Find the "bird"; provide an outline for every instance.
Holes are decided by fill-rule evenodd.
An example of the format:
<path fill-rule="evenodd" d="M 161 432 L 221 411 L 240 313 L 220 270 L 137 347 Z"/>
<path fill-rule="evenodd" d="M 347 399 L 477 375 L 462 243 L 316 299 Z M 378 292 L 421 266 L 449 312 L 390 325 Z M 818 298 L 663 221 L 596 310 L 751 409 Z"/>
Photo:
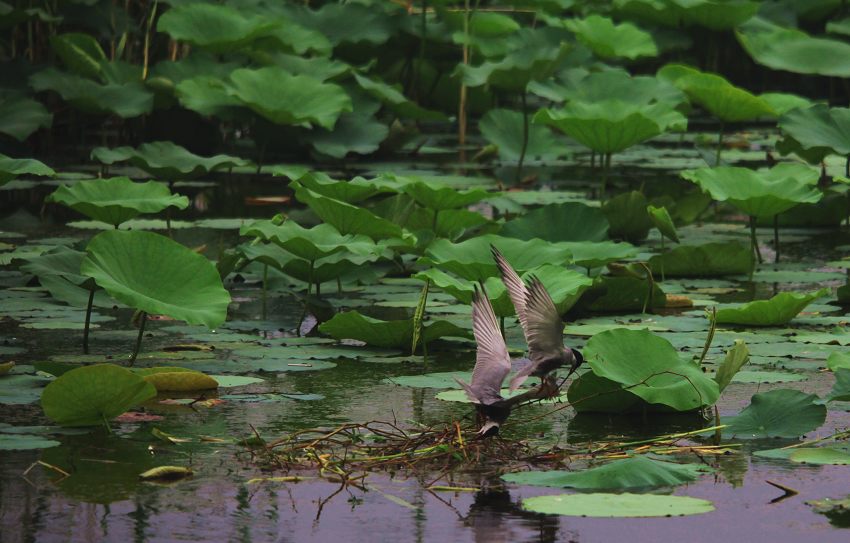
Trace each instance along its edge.
<path fill-rule="evenodd" d="M 474 404 L 483 423 L 478 432 L 478 437 L 488 437 L 498 434 L 500 426 L 506 421 L 511 411 L 511 403 L 506 401 L 501 394 L 502 383 L 511 370 L 511 362 L 507 347 L 490 301 L 483 289 L 474 284 L 472 307 L 473 334 L 477 344 L 476 359 L 470 384 L 459 379 L 455 379 L 461 386 L 470 400 Z"/>
<path fill-rule="evenodd" d="M 527 285 L 495 246 L 491 245 L 491 251 L 516 312 L 528 346 L 528 358 L 530 362 L 516 373 L 510 382 L 509 388 L 512 393 L 530 376 L 541 377 L 541 386 L 545 384 L 551 373 L 563 366 L 569 367 L 567 378 L 585 361 L 580 351 L 564 345 L 563 338 L 564 325 L 551 297 L 542 282 L 535 276 L 531 276 Z"/>

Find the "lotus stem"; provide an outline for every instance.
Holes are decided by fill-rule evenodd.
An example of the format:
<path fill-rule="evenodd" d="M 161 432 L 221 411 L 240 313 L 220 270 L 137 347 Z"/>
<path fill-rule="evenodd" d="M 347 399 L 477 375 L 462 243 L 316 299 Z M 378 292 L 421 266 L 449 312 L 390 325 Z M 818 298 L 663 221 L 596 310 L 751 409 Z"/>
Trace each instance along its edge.
<path fill-rule="evenodd" d="M 467 120 L 467 97 L 468 91 L 467 87 L 463 81 L 461 82 L 458 111 L 458 144 L 460 148 L 460 157 L 462 162 L 465 162 L 465 150 L 464 148 L 466 136 Z M 462 61 L 465 66 L 469 64 L 469 35 L 470 11 L 469 0 L 464 0 L 464 35 L 465 39 L 462 49 Z M 418 82 L 419 72 L 417 72 L 417 84 Z M 416 69 L 421 70 L 421 65 Z M 423 30 L 423 41 L 425 37 Z"/>
<path fill-rule="evenodd" d="M 750 216 L 749 221 L 750 226 L 751 242 L 751 249 L 755 252 L 759 265 L 763 262 L 762 256 L 759 248 L 758 241 L 756 235 L 756 219 L 754 216 Z"/>
<path fill-rule="evenodd" d="M 600 157 L 600 162 L 602 166 L 602 180 L 600 190 L 600 199 L 603 203 L 605 200 L 605 196 L 608 182 L 608 178 L 611 165 L 611 153 L 606 153 Z"/>
<path fill-rule="evenodd" d="M 723 143 L 724 130 L 725 126 L 723 122 L 721 121 L 719 130 L 718 135 L 717 146 L 715 160 L 715 167 L 720 165 L 722 147 Z"/>
<path fill-rule="evenodd" d="M 780 258 L 779 236 L 778 214 L 773 216 L 773 220 L 774 240 L 775 258 L 774 263 L 778 263 Z"/>
<path fill-rule="evenodd" d="M 89 296 L 86 311 L 85 321 L 83 335 L 83 354 L 89 354 L 88 339 L 89 335 L 91 314 L 93 305 L 93 300 L 95 292 L 95 288 L 96 287 L 92 286 L 89 292 Z"/>
<path fill-rule="evenodd" d="M 133 366 L 139 353 L 144 331 L 146 321 L 147 313 L 143 311 L 140 312 L 139 325 L 139 330 L 137 338 L 134 349 L 132 353 L 129 361 L 129 365 Z"/>
<path fill-rule="evenodd" d="M 516 171 L 515 183 L 518 185 L 522 178 L 522 170 L 526 152 L 527 150 L 529 135 L 529 124 L 527 102 L 527 92 L 524 88 L 521 94 L 521 99 L 523 118 L 523 136 L 521 149 Z"/>

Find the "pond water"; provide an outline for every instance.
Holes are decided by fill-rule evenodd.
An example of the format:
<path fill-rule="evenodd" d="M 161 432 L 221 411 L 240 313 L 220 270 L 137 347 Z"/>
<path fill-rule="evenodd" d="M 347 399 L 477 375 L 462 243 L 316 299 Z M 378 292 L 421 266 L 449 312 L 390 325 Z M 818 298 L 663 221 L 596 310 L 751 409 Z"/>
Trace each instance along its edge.
<path fill-rule="evenodd" d="M 444 371 L 469 371 L 474 363 L 474 345 L 466 340 L 428 344 L 428 359 L 399 352 L 292 339 L 303 312 L 287 277 L 271 272 L 265 302 L 260 291 L 261 267 L 250 267 L 227 283 L 234 300 L 226 324 L 214 332 L 169 321 L 149 321 L 139 366 L 179 365 L 217 374 L 227 373 L 257 376 L 263 381 L 204 395 L 203 400 L 227 395 L 222 403 L 147 403 L 141 411 L 155 419 L 112 423 L 111 435 L 101 428 L 80 434 L 50 434 L 60 445 L 48 449 L 0 451 L 0 541 L 469 541 L 657 541 L 659 532 L 668 540 L 847 541 L 848 518 L 818 514 L 806 501 L 847 496 L 850 466 L 813 466 L 755 456 L 751 452 L 798 443 L 788 439 L 729 441 L 733 446 L 725 455 L 678 455 L 673 458 L 710 465 L 715 471 L 689 484 L 652 491 L 711 500 L 715 512 L 676 518 L 622 519 L 588 518 L 535 514 L 520 507 L 523 498 L 576 491 L 503 483 L 492 460 L 474 469 L 377 470 L 359 488 L 316 477 L 316 470 L 283 470 L 237 441 L 259 435 L 269 441 L 296 430 L 381 420 L 407 427 L 471 420 L 470 406 L 435 399 L 436 389 L 399 386 L 391 378 Z M 701 307 L 767 298 L 784 289 L 805 292 L 844 284 L 844 270 L 826 265 L 846 255 L 847 229 L 782 228 L 782 261 L 774 266 L 771 228 L 758 229 L 765 261 L 751 278 L 669 279 L 660 283 L 668 294 L 686 294 L 697 307 L 652 314 L 583 315 L 567 323 L 568 342 L 579 349 L 600 325 L 650 326 L 687 356 L 700 354 L 709 326 Z M 28 274 L 8 265 L 0 273 L 0 357 L 16 361 L 22 374 L 60 364 L 117 360 L 129 353 L 136 338 L 128 309 L 97 308 L 90 357 L 80 357 L 82 311 L 54 301 Z M 754 382 L 733 382 L 717 403 L 721 421 L 747 406 L 753 393 L 789 387 L 826 397 L 834 383 L 833 374 L 822 371 L 829 353 L 847 348 L 823 335 L 841 333 L 849 320 L 840 306 L 816 302 L 787 327 L 719 329 L 705 359 L 712 369 L 737 337 L 744 339 L 752 355 L 748 370 L 770 372 Z M 587 449 L 592 443 L 639 440 L 712 425 L 700 416 L 578 415 L 564 404 L 525 407 L 514 414 L 503 432 L 504 439 Z M 242 219 L 265 218 L 281 210 L 300 215 L 287 207 L 245 205 L 246 197 L 288 194 L 281 178 L 237 174 L 208 185 L 177 186 L 175 190 L 191 196 L 194 206 L 174 223 L 174 239 L 192 247 L 204 244 L 210 257 L 236 244 Z M 0 240 L 23 248 L 89 239 L 92 231 L 64 225 L 80 217 L 51 205 L 40 218 L 41 200 L 54 186 L 9 186 L 3 189 Z M 691 134 L 637 147 L 615 159 L 618 186 L 666 187 L 677 178 L 670 171 L 704 164 L 691 143 L 703 136 Z M 372 308 L 377 316 L 407 316 L 417 304 L 422 282 L 389 274 L 370 286 L 343 285 L 342 294 L 328 283 L 321 292 L 334 308 Z M 586 157 L 577 153 L 578 162 L 530 169 L 543 196 L 569 189 L 579 200 L 592 183 Z M 749 240 L 744 223 L 720 220 L 680 228 L 685 240 Z M 0 404 L 0 422 L 17 426 L 49 425 L 38 403 Z M 428 317 L 468 322 L 469 309 L 434 287 L 429 297 Z M 849 403 L 829 402 L 826 423 L 804 437 L 810 441 L 850 427 Z M 195 476 L 169 484 L 139 482 L 138 473 L 158 465 L 190 466 Z M 431 157 L 421 163 L 357 165 L 365 173 L 422 168 L 425 173 L 440 173 Z M 757 136 L 744 134 L 751 147 L 728 153 L 727 160 L 755 164 L 765 158 Z M 521 351 L 522 335 L 511 318 L 507 323 L 508 345 Z M 163 351 L 178 343 L 213 345 L 214 350 Z M 151 434 L 154 428 L 188 442 L 170 443 Z M 657 232 L 653 232 L 640 251 L 659 250 Z M 507 170 L 468 172 L 469 176 L 489 174 L 512 180 Z M 440 138 L 433 139 L 433 159 L 444 159 Z M 295 474 L 310 478 L 298 482 L 266 479 Z M 566 465 L 577 470 L 593 463 L 584 457 Z M 784 492 L 767 480 L 798 492 L 777 502 Z M 793 341 L 792 334 L 810 334 L 810 342 Z M 427 488 L 434 484 L 462 488 L 448 491 Z"/>

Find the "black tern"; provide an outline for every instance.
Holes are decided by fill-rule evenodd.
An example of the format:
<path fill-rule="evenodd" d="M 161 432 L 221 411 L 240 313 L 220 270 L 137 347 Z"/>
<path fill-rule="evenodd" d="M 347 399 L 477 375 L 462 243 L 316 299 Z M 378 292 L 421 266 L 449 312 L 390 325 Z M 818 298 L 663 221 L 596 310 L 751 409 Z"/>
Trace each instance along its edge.
<path fill-rule="evenodd" d="M 563 322 L 550 295 L 538 278 L 531 275 L 527 286 L 495 246 L 490 245 L 492 253 L 513 304 L 528 346 L 528 356 L 530 363 L 516 373 L 510 382 L 510 391 L 514 391 L 530 376 L 540 377 L 543 386 L 550 373 L 563 366 L 569 366 L 568 378 L 584 361 L 580 351 L 565 346 L 563 342 Z"/>

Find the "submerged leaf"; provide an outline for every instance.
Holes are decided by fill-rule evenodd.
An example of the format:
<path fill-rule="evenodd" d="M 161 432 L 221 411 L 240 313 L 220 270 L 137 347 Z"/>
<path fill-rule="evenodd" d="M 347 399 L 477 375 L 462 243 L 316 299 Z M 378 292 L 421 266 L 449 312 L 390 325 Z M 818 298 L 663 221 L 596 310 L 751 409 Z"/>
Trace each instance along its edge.
<path fill-rule="evenodd" d="M 700 514 L 714 511 L 714 506 L 710 501 L 682 496 L 670 496 L 650 494 L 632 494 L 628 493 L 616 494 L 592 493 L 588 494 L 567 494 L 552 496 L 541 496 L 523 499 L 522 505 L 524 509 L 538 513 L 588 517 L 664 517 Z"/>

